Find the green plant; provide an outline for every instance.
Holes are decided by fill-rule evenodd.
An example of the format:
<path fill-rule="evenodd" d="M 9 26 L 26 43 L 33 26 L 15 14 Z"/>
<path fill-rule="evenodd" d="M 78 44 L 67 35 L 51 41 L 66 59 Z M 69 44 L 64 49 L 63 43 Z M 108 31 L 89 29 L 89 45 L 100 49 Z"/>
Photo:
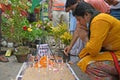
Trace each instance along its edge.
<path fill-rule="evenodd" d="M 22 37 L 21 35 L 22 39 L 25 38 L 23 39 L 28 39 L 29 41 L 33 41 L 37 38 L 41 37 L 41 36 L 47 32 L 44 31 L 36 25 L 36 22 L 31 23 L 31 24 L 26 20 L 27 21 L 23 22 L 23 25 L 21 29 L 21 33 Z"/>
<path fill-rule="evenodd" d="M 22 16 L 21 11 L 27 11 L 29 9 L 29 5 L 27 5 L 27 1 L 29 0 L 10 0 L 11 2 L 11 4 L 10 4 L 12 8 L 12 10 L 6 10 L 2 18 L 3 20 L 2 24 L 2 28 L 3 36 L 6 36 L 4 37 L 8 38 L 8 40 L 19 43 L 21 44 L 23 39 L 27 39 L 29 41 L 33 41 L 37 38 L 42 38 L 42 37 L 47 35 L 50 30 L 49 24 L 48 26 L 49 21 L 45 21 L 43 22 L 39 20 L 38 22 L 29 23 L 28 20 L 27 20 L 25 15 Z"/>
<path fill-rule="evenodd" d="M 60 37 L 61 40 L 63 44 L 68 45 L 70 44 L 72 38 L 72 34 L 71 36 L 70 32 L 64 32 Z"/>
<path fill-rule="evenodd" d="M 68 31 L 67 25 L 64 23 L 60 24 L 59 23 L 56 27 L 52 27 L 51 35 L 53 36 L 56 41 L 59 40 L 61 35 L 65 33 L 64 32 Z"/>
<path fill-rule="evenodd" d="M 28 55 L 30 52 L 30 48 L 25 46 L 20 46 L 16 48 L 14 54 L 16 57 L 18 61 L 18 62 L 22 63 L 26 61 L 28 57 Z"/>
<path fill-rule="evenodd" d="M 45 31 L 49 33 L 53 32 L 52 31 L 52 23 L 48 20 L 43 20 L 45 21 L 39 20 L 36 22 L 35 21 L 36 26 Z"/>
<path fill-rule="evenodd" d="M 60 48 L 64 47 L 60 45 L 62 44 L 63 45 L 64 44 L 63 39 L 61 36 L 66 32 L 68 32 L 68 29 L 67 24 L 63 23 L 58 24 L 56 27 L 52 27 L 51 34 L 51 36 L 55 37 L 54 38 L 56 47 Z M 67 39 L 67 36 L 66 37 Z"/>
<path fill-rule="evenodd" d="M 51 22 L 50 24 L 49 20 L 43 20 L 45 21 L 38 20 L 37 22 L 29 23 L 27 19 L 25 18 L 27 17 L 25 12 L 29 11 L 31 6 L 30 5 L 28 2 L 28 0 L 8 0 L 10 1 L 9 5 L 10 4 L 12 9 L 11 10 L 7 10 L 5 11 L 3 16 L 2 17 L 3 21 L 2 22 L 2 26 L 1 24 L 2 28 L 3 36 L 4 36 L 8 39 L 7 40 L 13 41 L 11 42 L 15 42 L 19 44 L 22 44 L 23 39 L 25 39 L 29 41 L 29 42 L 33 42 L 36 39 L 43 39 L 47 37 L 51 31 Z"/>
<path fill-rule="evenodd" d="M 21 46 L 17 47 L 14 53 L 16 55 L 26 55 L 30 53 L 30 48 L 25 46 Z"/>
<path fill-rule="evenodd" d="M 29 8 L 26 4 L 26 2 L 29 0 L 20 0 L 22 1 L 18 0 L 9 0 L 10 3 L 9 4 L 11 8 L 11 9 L 4 10 L 6 11 L 3 13 L 2 20 L 3 20 L 2 23 L 1 27 L 2 27 L 3 36 L 7 37 L 9 39 L 7 40 L 21 42 L 21 39 L 20 39 L 22 35 L 21 36 L 21 32 L 20 28 L 21 30 L 23 23 L 22 25 L 23 22 L 26 18 L 26 16 L 22 16 L 21 14 L 21 10 L 25 10 L 24 11 Z"/>

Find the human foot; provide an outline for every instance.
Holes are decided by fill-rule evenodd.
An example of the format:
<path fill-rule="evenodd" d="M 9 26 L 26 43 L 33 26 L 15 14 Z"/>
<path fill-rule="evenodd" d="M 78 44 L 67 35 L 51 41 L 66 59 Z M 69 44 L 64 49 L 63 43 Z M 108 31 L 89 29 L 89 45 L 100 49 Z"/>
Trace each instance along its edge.
<path fill-rule="evenodd" d="M 0 62 L 9 62 L 8 57 L 7 59 L 4 55 L 0 55 Z"/>

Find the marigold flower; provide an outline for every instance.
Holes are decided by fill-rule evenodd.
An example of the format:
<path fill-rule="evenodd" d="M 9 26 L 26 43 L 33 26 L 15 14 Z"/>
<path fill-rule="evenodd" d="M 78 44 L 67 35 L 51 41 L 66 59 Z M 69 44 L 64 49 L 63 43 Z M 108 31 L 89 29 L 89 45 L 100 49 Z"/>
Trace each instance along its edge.
<path fill-rule="evenodd" d="M 32 28 L 30 28 L 26 29 L 30 32 L 32 31 Z"/>
<path fill-rule="evenodd" d="M 71 34 L 69 32 L 65 32 L 64 34 L 60 36 L 61 39 L 63 43 L 67 45 L 71 43 L 70 42 L 72 38 Z"/>

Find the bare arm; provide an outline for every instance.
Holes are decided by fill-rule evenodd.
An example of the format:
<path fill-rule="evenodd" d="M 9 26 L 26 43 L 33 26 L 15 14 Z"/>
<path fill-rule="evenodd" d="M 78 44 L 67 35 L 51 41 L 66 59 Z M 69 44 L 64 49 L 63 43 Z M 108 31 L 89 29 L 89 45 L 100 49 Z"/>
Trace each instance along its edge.
<path fill-rule="evenodd" d="M 72 39 L 70 45 L 70 50 L 72 48 L 79 36 L 78 37 L 78 33 L 76 29 L 72 37 Z"/>
<path fill-rule="evenodd" d="M 88 40 L 88 39 L 87 35 L 88 37 L 87 32 L 87 28 L 81 25 L 79 24 L 81 23 L 77 23 L 76 29 L 72 37 L 72 40 L 69 46 L 67 46 L 64 50 L 64 52 L 67 56 L 68 54 L 77 40 L 79 37 L 85 44 Z"/>
<path fill-rule="evenodd" d="M 76 29 L 73 34 L 71 42 L 69 46 L 65 47 L 64 52 L 67 56 L 68 54 L 77 40 L 79 36 L 78 33 L 78 29 L 77 31 L 78 28 L 77 27 L 81 26 L 79 25 L 81 24 L 77 23 L 76 28 Z"/>

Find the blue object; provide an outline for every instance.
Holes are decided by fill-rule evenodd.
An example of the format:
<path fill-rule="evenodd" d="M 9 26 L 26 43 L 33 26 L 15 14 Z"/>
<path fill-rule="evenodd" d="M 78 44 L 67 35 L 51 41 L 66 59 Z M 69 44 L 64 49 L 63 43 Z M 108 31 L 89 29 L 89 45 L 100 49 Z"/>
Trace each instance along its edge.
<path fill-rule="evenodd" d="M 111 15 L 120 20 L 120 9 L 111 9 L 110 11 L 110 15 Z"/>
<path fill-rule="evenodd" d="M 76 28 L 76 19 L 72 14 L 72 12 L 70 12 L 70 25 L 69 30 L 70 32 L 74 32 Z"/>

